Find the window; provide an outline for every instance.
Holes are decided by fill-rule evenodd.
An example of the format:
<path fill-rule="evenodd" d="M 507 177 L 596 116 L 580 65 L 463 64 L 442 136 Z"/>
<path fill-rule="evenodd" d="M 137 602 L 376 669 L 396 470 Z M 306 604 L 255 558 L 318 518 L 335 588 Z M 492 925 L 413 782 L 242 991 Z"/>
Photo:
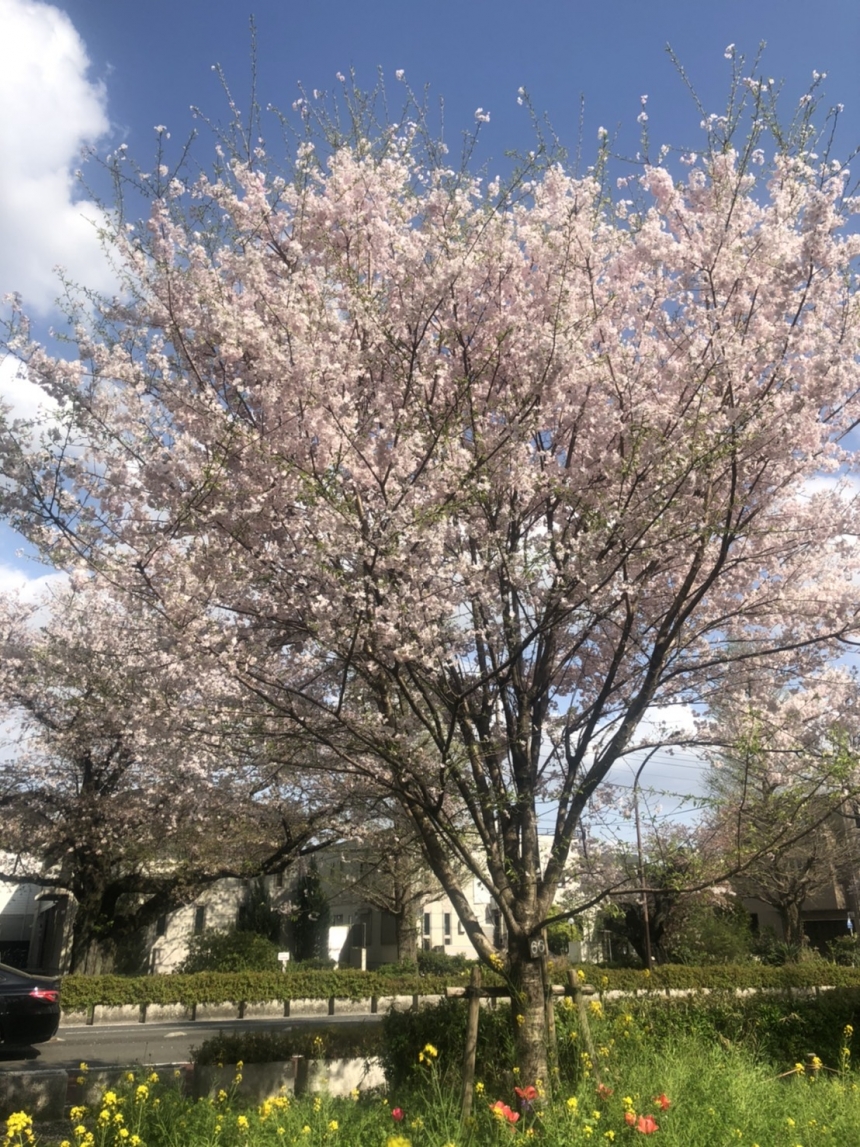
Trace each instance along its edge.
<path fill-rule="evenodd" d="M 463 935 L 465 931 L 462 921 L 458 919 L 457 924 L 457 935 Z"/>
<path fill-rule="evenodd" d="M 197 906 L 195 912 L 193 930 L 193 935 L 199 935 L 204 931 L 206 922 L 206 906 Z"/>
<path fill-rule="evenodd" d="M 451 923 L 452 915 L 449 911 L 443 914 L 444 928 L 444 943 L 449 946 L 452 942 L 451 933 Z"/>
<path fill-rule="evenodd" d="M 163 914 L 158 917 L 156 924 L 156 937 L 159 938 L 165 936 L 167 927 L 167 915 Z"/>
<path fill-rule="evenodd" d="M 431 934 L 431 913 L 424 913 L 423 918 L 423 935 L 428 938 Z"/>

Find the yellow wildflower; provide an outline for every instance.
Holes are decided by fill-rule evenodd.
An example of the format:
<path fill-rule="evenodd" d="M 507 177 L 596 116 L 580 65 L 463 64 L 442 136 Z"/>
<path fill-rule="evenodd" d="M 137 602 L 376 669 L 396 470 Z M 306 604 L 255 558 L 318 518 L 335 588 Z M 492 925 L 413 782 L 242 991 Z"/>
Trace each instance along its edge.
<path fill-rule="evenodd" d="M 336 1132 L 339 1127 L 338 1120 L 331 1120 L 328 1124 L 328 1130 L 331 1132 Z"/>

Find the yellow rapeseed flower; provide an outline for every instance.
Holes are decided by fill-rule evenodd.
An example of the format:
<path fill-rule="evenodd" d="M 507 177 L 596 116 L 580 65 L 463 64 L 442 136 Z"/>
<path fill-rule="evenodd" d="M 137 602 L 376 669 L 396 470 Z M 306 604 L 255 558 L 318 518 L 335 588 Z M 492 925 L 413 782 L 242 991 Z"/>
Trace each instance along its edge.
<path fill-rule="evenodd" d="M 328 1124 L 328 1130 L 331 1132 L 336 1132 L 339 1127 L 338 1120 L 331 1120 Z"/>

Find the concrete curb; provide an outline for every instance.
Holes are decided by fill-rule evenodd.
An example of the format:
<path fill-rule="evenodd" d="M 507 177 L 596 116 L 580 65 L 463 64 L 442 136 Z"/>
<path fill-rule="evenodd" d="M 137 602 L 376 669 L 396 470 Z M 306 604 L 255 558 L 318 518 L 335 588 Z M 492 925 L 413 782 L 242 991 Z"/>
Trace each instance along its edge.
<path fill-rule="evenodd" d="M 288 1061 L 244 1065 L 239 1074 L 235 1066 L 193 1065 L 188 1063 L 160 1064 L 152 1069 L 163 1079 L 179 1078 L 184 1093 L 197 1099 L 217 1094 L 218 1090 L 233 1091 L 255 1102 L 282 1094 L 295 1095 L 325 1091 L 334 1096 L 346 1097 L 356 1088 L 384 1087 L 384 1075 L 378 1059 L 348 1059 L 319 1062 L 297 1056 Z M 78 1068 L 55 1068 L 25 1067 L 0 1070 L 0 1120 L 4 1121 L 14 1112 L 25 1111 L 38 1123 L 66 1121 L 71 1106 L 97 1107 L 104 1091 L 124 1081 L 128 1072 L 135 1069 L 130 1065 L 122 1068 L 92 1069 L 82 1074 Z M 139 1064 L 135 1072 L 141 1078 Z"/>
<path fill-rule="evenodd" d="M 62 1120 L 66 1114 L 69 1074 L 64 1068 L 25 1067 L 0 1070 L 0 1120 L 5 1121 L 13 1112 L 26 1111 L 36 1123 Z"/>

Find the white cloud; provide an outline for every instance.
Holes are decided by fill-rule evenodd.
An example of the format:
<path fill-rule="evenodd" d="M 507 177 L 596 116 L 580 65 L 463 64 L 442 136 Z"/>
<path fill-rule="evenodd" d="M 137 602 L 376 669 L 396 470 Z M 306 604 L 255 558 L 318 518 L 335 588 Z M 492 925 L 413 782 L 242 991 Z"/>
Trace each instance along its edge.
<path fill-rule="evenodd" d="M 34 603 L 44 600 L 46 591 L 63 586 L 68 580 L 68 575 L 64 572 L 54 570 L 38 573 L 46 568 L 34 562 L 15 566 L 0 562 L 0 596 L 19 595 L 25 603 Z M 0 544 L 5 543 L 12 532 L 4 530 L 0 537 Z"/>
<path fill-rule="evenodd" d="M 65 12 L 39 0 L 0 0 L 0 108 L 0 295 L 14 291 L 21 293 L 26 307 L 46 314 L 61 291 L 54 267 L 62 266 L 73 280 L 101 290 L 112 290 L 114 279 L 97 237 L 98 206 L 81 196 L 74 172 L 80 165 L 80 149 L 101 139 L 109 130 L 104 85 L 88 78 L 90 63 L 84 44 Z"/>
<path fill-rule="evenodd" d="M 53 412 L 58 404 L 27 377 L 26 368 L 11 355 L 6 355 L 0 362 L 0 401 L 9 408 L 11 418 L 30 420 Z"/>

